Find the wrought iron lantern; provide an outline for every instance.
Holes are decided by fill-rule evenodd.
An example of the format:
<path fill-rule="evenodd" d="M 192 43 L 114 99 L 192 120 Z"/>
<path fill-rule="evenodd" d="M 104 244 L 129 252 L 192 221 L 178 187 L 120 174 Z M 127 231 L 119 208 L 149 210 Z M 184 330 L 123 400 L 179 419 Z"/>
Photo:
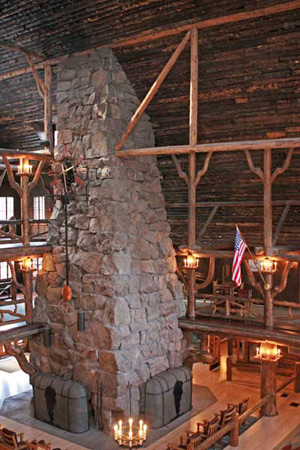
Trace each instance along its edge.
<path fill-rule="evenodd" d="M 277 348 L 277 345 L 266 341 L 267 342 L 262 342 L 260 346 L 256 348 L 256 352 L 255 359 L 269 361 L 277 361 L 282 357 L 281 352 L 281 350 Z"/>
<path fill-rule="evenodd" d="M 33 260 L 29 257 L 27 257 L 20 261 L 20 270 L 23 272 L 34 272 L 35 270 L 34 266 L 33 265 Z"/>
<path fill-rule="evenodd" d="M 199 259 L 195 257 L 192 253 L 189 253 L 186 257 L 185 259 L 184 257 L 184 262 L 183 267 L 187 269 L 194 269 L 198 268 L 199 264 Z"/>
<path fill-rule="evenodd" d="M 29 164 L 29 160 L 26 158 L 20 158 L 18 168 L 17 175 L 32 175 L 32 166 L 33 165 Z"/>
<path fill-rule="evenodd" d="M 261 271 L 264 273 L 275 273 L 277 269 L 277 262 L 272 260 L 268 258 L 265 258 L 261 263 Z"/>

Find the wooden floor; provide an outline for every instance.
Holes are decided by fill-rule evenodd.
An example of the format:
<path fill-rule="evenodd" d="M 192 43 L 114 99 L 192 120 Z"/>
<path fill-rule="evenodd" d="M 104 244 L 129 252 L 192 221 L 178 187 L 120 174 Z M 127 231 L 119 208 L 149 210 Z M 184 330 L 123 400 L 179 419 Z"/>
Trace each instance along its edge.
<path fill-rule="evenodd" d="M 33 428 L 32 428 L 20 423 L 2 416 L 0 416 L 0 424 L 19 433 L 24 433 L 24 439 L 32 440 L 35 439 L 40 440 L 44 439 L 47 443 L 51 443 L 51 448 L 59 448 L 62 450 L 86 450 L 86 448 L 75 444 L 55 436 L 49 434 L 43 431 Z"/>
<path fill-rule="evenodd" d="M 220 410 L 226 408 L 228 402 L 236 403 L 248 396 L 250 397 L 250 406 L 259 400 L 260 396 L 260 373 L 240 371 L 234 367 L 233 374 L 233 382 L 227 382 L 225 365 L 226 355 L 221 358 L 221 366 L 220 370 L 210 372 L 208 366 L 200 363 L 194 365 L 193 372 L 195 384 L 208 386 L 218 400 L 213 404 L 187 422 L 172 431 L 151 445 L 144 444 L 143 448 L 150 450 L 165 450 L 167 443 L 174 443 L 178 445 L 180 435 L 185 434 L 186 429 L 195 430 L 197 422 L 213 418 L 214 414 Z M 283 391 L 289 393 L 288 398 L 278 397 L 278 405 L 280 414 L 273 418 L 264 418 L 258 421 L 240 437 L 240 443 L 238 448 L 241 450 L 281 450 L 283 442 L 286 443 L 288 436 L 299 427 L 300 421 L 299 413 L 300 409 L 289 406 L 291 402 L 300 403 L 300 394 L 295 394 L 290 388 Z M 8 427 L 25 433 L 25 437 L 29 439 L 43 439 L 52 444 L 52 447 L 57 447 L 63 450 L 79 450 L 85 448 L 39 430 L 18 423 L 4 417 L 0 416 L 0 423 Z M 287 379 L 284 377 L 278 377 L 278 384 Z M 229 445 L 226 450 L 232 449 Z"/>

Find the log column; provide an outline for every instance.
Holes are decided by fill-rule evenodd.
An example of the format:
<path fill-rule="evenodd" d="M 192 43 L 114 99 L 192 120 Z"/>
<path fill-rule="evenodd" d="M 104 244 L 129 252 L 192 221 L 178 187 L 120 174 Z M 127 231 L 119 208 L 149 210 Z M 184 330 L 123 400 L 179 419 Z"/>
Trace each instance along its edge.
<path fill-rule="evenodd" d="M 277 361 L 263 359 L 261 362 L 261 398 L 262 398 L 270 394 L 272 395 L 271 399 L 262 407 L 262 416 L 273 416 L 277 415 L 276 396 L 276 383 L 277 365 Z"/>
<path fill-rule="evenodd" d="M 33 322 L 33 305 L 32 290 L 33 292 L 32 285 L 32 271 L 26 271 L 28 272 L 23 272 L 23 282 L 25 290 L 25 296 L 24 294 L 25 301 L 25 305 L 26 321 L 28 324 Z"/>
<path fill-rule="evenodd" d="M 191 76 L 190 85 L 190 89 L 189 136 L 189 141 L 190 145 L 197 145 L 198 125 L 198 30 L 195 28 L 191 30 L 191 57 L 190 70 Z M 188 224 L 188 248 L 195 246 L 196 238 L 196 155 L 193 151 L 189 156 L 188 199 L 189 203 Z M 188 272 L 188 307 L 187 312 L 189 318 L 195 318 L 195 284 L 196 276 L 195 269 L 190 269 Z"/>
<path fill-rule="evenodd" d="M 28 189 L 29 181 L 29 175 L 25 174 L 21 174 L 21 180 L 20 182 L 22 190 L 21 203 L 21 217 L 23 221 L 22 230 L 22 238 L 24 246 L 29 246 L 30 244 L 30 234 L 29 211 L 29 187 Z"/>
<path fill-rule="evenodd" d="M 49 143 L 49 152 L 53 153 L 54 144 L 53 140 L 52 119 L 52 100 L 51 96 L 52 78 L 52 69 L 50 64 L 45 64 L 44 69 L 45 88 L 46 87 L 44 98 L 44 128 L 46 141 L 50 142 Z"/>
<path fill-rule="evenodd" d="M 271 178 L 272 166 L 272 156 L 271 149 L 265 149 L 264 152 L 264 246 L 265 254 L 268 255 L 268 250 L 272 245 L 272 182 Z M 273 275 L 271 274 L 266 274 L 265 278 L 267 285 L 265 288 L 264 317 L 266 327 L 273 327 L 273 300 L 271 291 L 272 287 Z"/>

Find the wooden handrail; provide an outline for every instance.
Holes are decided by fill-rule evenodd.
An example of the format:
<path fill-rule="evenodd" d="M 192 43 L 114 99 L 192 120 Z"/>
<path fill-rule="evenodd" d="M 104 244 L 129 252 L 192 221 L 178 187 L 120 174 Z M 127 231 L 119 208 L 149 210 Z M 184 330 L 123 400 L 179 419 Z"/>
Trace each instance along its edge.
<path fill-rule="evenodd" d="M 211 299 L 213 300 L 214 298 L 222 300 L 229 300 L 243 302 L 250 302 L 263 305 L 265 300 L 261 299 L 253 298 L 246 299 L 248 298 L 236 297 L 232 297 L 224 295 L 216 294 L 202 294 L 198 296 L 200 297 L 199 298 Z M 274 306 L 280 306 L 289 308 L 300 309 L 300 303 L 286 301 L 280 300 L 274 300 L 273 302 Z"/>
<path fill-rule="evenodd" d="M 285 388 L 297 378 L 297 376 L 296 375 L 292 375 L 292 376 L 287 379 L 289 380 L 284 381 L 277 389 L 276 391 L 277 393 L 284 389 Z"/>

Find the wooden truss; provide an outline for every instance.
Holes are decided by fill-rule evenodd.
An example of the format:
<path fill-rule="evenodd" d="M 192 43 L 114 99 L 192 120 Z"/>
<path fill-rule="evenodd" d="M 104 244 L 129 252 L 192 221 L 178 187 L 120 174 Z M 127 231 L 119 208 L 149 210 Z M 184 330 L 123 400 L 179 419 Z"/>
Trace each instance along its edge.
<path fill-rule="evenodd" d="M 196 291 L 205 287 L 211 282 L 214 275 L 214 260 L 217 255 L 215 251 L 202 251 L 196 247 L 196 190 L 201 179 L 207 172 L 212 155 L 216 152 L 227 152 L 244 151 L 250 170 L 259 177 L 264 187 L 263 205 L 264 209 L 264 254 L 272 256 L 280 231 L 291 206 L 287 203 L 277 227 L 274 237 L 272 235 L 272 185 L 277 177 L 288 169 L 295 148 L 300 148 L 300 138 L 280 139 L 202 144 L 197 143 L 198 130 L 198 27 L 195 26 L 188 31 L 151 87 L 148 93 L 132 117 L 115 149 L 116 155 L 120 157 L 151 155 L 170 155 L 180 178 L 184 179 L 188 187 L 188 244 L 180 250 L 187 252 L 191 251 L 197 256 L 210 258 L 210 266 L 206 280 L 200 284 L 196 283 L 195 269 L 188 269 L 188 281 L 186 285 L 188 293 L 188 307 L 187 314 L 189 318 L 195 318 L 195 295 Z M 191 53 L 190 66 L 190 96 L 189 119 L 189 145 L 157 147 L 150 148 L 122 150 L 123 146 L 149 104 L 186 46 L 190 42 Z M 291 261 L 286 263 L 279 286 L 272 288 L 272 274 L 266 274 L 266 283 L 264 287 L 256 282 L 248 264 L 246 266 L 251 283 L 263 295 L 265 303 L 265 326 L 273 327 L 273 298 L 286 287 L 287 278 L 291 265 Z M 282 167 L 278 167 L 272 174 L 272 151 L 278 149 L 288 149 L 287 157 Z M 255 167 L 251 157 L 250 150 L 264 150 L 264 169 Z M 188 173 L 184 172 L 176 156 L 183 154 L 188 154 Z M 198 236 L 201 238 L 214 217 L 218 208 L 216 203 L 205 225 Z M 197 172 L 196 167 L 196 153 L 205 153 L 206 155 L 202 169 Z"/>

